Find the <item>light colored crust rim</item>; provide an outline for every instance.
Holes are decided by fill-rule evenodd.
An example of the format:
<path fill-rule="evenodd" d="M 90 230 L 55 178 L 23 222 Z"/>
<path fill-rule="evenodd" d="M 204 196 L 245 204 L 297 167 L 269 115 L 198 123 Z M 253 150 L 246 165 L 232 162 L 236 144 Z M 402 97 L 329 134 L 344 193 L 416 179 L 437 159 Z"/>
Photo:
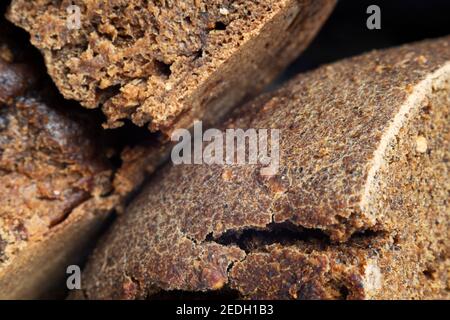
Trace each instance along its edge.
<path fill-rule="evenodd" d="M 361 211 L 366 213 L 367 217 L 371 220 L 372 224 L 376 225 L 376 215 L 371 211 L 370 204 L 371 195 L 377 191 L 377 187 L 375 181 L 377 174 L 385 163 L 384 155 L 390 144 L 405 124 L 417 114 L 422 103 L 428 96 L 432 94 L 433 89 L 436 85 L 436 81 L 440 82 L 450 78 L 450 62 L 447 62 L 444 66 L 426 76 L 426 78 L 413 87 L 405 103 L 402 105 L 389 126 L 382 136 L 377 149 L 375 150 L 368 173 L 360 203 Z"/>

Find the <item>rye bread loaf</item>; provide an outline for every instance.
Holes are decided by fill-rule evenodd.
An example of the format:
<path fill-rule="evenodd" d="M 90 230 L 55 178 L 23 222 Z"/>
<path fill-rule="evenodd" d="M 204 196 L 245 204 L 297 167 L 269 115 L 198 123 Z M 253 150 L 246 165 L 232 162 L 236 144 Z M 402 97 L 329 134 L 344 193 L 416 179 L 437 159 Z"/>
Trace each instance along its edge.
<path fill-rule="evenodd" d="M 85 248 L 114 208 L 121 206 L 126 197 L 142 180 L 143 164 L 135 162 L 142 156 L 141 146 L 127 148 L 122 154 L 122 162 L 120 168 L 109 158 L 120 151 L 107 147 L 107 139 L 92 114 L 62 99 L 36 62 L 36 57 L 11 25 L 0 19 L 0 299 L 40 298 L 62 285 L 67 265 L 79 263 Z M 147 156 L 146 169 L 152 170 L 155 163 Z M 138 164 L 141 175 L 132 174 Z"/>
<path fill-rule="evenodd" d="M 169 131 L 175 127 L 189 127 L 195 118 L 217 119 L 241 101 L 256 94 L 265 86 L 306 47 L 330 13 L 335 4 L 335 0 L 226 0 L 184 0 L 180 1 L 104 0 L 53 1 L 41 0 L 13 0 L 7 18 L 30 33 L 32 43 L 41 50 L 45 58 L 48 71 L 61 92 L 68 99 L 78 100 L 84 107 L 93 108 L 101 106 L 107 118 L 106 126 L 110 128 L 121 126 L 124 119 L 130 119 L 139 126 L 148 125 L 153 130 Z M 68 29 L 68 19 L 72 19 L 66 9 L 73 3 L 79 6 L 81 15 L 81 28 L 76 30 Z"/>
<path fill-rule="evenodd" d="M 232 166 L 184 165 L 164 167 L 128 208 L 128 212 L 118 219 L 92 255 L 83 275 L 83 289 L 73 294 L 71 298 L 104 299 L 166 298 L 217 295 L 248 299 L 413 299 L 449 298 L 449 284 L 450 100 L 450 37 L 382 51 L 377 51 L 329 65 L 298 77 L 274 93 L 267 94 L 238 110 L 224 128 L 279 128 L 281 163 L 278 173 L 270 177 L 260 176 L 260 165 Z"/>

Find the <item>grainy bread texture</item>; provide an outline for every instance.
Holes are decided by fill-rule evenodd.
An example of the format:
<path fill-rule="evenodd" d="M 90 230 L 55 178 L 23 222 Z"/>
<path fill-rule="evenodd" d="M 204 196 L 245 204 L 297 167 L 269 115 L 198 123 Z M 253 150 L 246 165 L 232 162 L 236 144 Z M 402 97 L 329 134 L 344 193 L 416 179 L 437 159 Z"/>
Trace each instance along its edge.
<path fill-rule="evenodd" d="M 169 131 L 175 127 L 189 127 L 195 118 L 217 119 L 241 101 L 256 94 L 265 86 L 306 47 L 330 13 L 335 4 L 335 0 L 226 0 L 182 0 L 178 1 L 108 0 L 49 1 L 45 0 L 13 0 L 8 15 L 11 21 L 30 32 L 32 42 L 44 54 L 49 73 L 64 96 L 81 102 L 85 107 L 92 108 L 101 106 L 108 120 L 105 125 L 111 128 L 121 126 L 124 119 L 130 119 L 139 126 L 148 125 L 153 130 Z M 66 9 L 73 3 L 81 8 L 81 28 L 77 30 L 68 29 L 67 22 L 69 17 Z"/>
<path fill-rule="evenodd" d="M 281 130 L 281 165 L 278 174 L 270 177 L 260 176 L 260 165 L 234 166 L 182 165 L 163 169 L 128 208 L 127 214 L 120 217 L 92 255 L 83 275 L 84 289 L 73 294 L 72 298 L 104 299 L 170 298 L 203 292 L 246 299 L 413 299 L 449 298 L 449 284 L 450 100 L 450 37 L 382 51 L 377 51 L 329 65 L 298 77 L 274 93 L 263 96 L 237 111 L 225 128 L 277 128 Z"/>
<path fill-rule="evenodd" d="M 39 67 L 34 66 L 35 56 L 16 40 L 16 34 L 9 24 L 0 21 L 0 299 L 42 297 L 62 281 L 67 265 L 78 262 L 82 252 L 112 210 L 120 205 L 127 195 L 141 182 L 141 178 L 130 175 L 140 154 L 138 147 L 130 148 L 123 152 L 123 163 L 120 169 L 113 166 L 109 158 L 113 150 L 103 147 L 101 129 L 84 110 L 78 110 L 55 94 L 56 90 Z M 144 171 L 144 166 L 140 165 L 140 172 Z"/>

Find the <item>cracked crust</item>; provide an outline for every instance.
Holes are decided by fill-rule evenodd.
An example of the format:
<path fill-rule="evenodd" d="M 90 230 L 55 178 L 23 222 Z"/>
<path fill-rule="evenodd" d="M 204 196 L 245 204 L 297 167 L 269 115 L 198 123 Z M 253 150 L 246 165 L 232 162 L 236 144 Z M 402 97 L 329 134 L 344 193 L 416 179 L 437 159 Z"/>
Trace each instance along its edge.
<path fill-rule="evenodd" d="M 215 120 L 243 100 L 255 95 L 265 86 L 307 46 L 334 7 L 335 0 L 289 0 L 251 1 L 245 0 L 217 1 L 192 0 L 174 1 L 103 1 L 81 0 L 74 2 L 81 7 L 81 30 L 71 30 L 67 28 L 67 8 L 73 1 L 65 0 L 57 3 L 46 0 L 31 1 L 23 0 L 13 0 L 8 15 L 9 20 L 31 33 L 31 42 L 44 54 L 48 70 L 61 92 L 66 98 L 80 101 L 85 107 L 93 108 L 101 106 L 108 119 L 105 125 L 110 128 L 121 126 L 124 119 L 130 119 L 139 126 L 148 124 L 150 129 L 168 132 L 175 127 L 188 127 L 196 119 Z"/>
<path fill-rule="evenodd" d="M 128 208 L 127 214 L 120 217 L 91 257 L 84 274 L 84 289 L 71 297 L 97 299 L 158 297 L 158 293 L 211 291 L 226 287 L 235 290 L 240 298 L 300 299 L 329 298 L 385 299 L 398 298 L 449 298 L 448 275 L 449 266 L 448 251 L 449 185 L 450 37 L 382 51 L 377 51 L 327 66 L 298 77 L 276 92 L 264 96 L 238 110 L 225 127 L 244 128 L 281 128 L 281 166 L 278 174 L 268 179 L 261 178 L 259 166 L 226 167 L 201 165 L 165 167 Z"/>

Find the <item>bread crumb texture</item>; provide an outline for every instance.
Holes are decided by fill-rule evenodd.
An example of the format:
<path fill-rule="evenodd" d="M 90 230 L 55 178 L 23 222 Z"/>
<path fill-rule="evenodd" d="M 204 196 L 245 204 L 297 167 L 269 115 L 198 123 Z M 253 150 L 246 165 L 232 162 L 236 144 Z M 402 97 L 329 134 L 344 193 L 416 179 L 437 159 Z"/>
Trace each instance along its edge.
<path fill-rule="evenodd" d="M 414 299 L 449 298 L 449 235 L 450 81 L 450 37 L 370 53 L 326 66 L 298 77 L 274 93 L 265 95 L 236 111 L 224 128 L 281 128 L 281 166 L 277 175 L 268 178 L 260 176 L 260 166 L 168 166 L 161 170 L 113 226 L 92 256 L 84 273 L 84 288 L 71 298 L 98 298 L 153 299 L 209 295 L 247 299 Z"/>
<path fill-rule="evenodd" d="M 174 127 L 188 127 L 195 118 L 213 119 L 222 115 L 239 102 L 256 94 L 266 85 L 305 48 L 328 16 L 335 4 L 335 0 L 225 0 L 160 0 L 154 1 L 132 0 L 79 0 L 75 1 L 13 0 L 7 16 L 10 20 L 30 33 L 32 43 L 43 52 L 49 73 L 65 98 L 80 101 L 84 107 L 93 108 L 101 106 L 107 118 L 106 127 L 113 128 L 123 125 L 123 119 L 130 119 L 139 126 L 148 125 L 151 130 L 169 131 Z M 79 6 L 81 28 L 69 30 L 67 7 L 73 3 Z"/>
<path fill-rule="evenodd" d="M 91 235 L 85 230 L 94 227 L 84 225 L 103 219 L 115 208 L 119 208 L 128 195 L 143 181 L 145 170 L 153 170 L 158 157 L 157 148 L 129 147 L 121 153 L 120 168 L 114 165 L 110 158 L 121 151 L 106 147 L 103 131 L 96 121 L 96 117 L 62 99 L 41 70 L 34 65 L 35 57 L 27 48 L 15 40 L 16 33 L 5 21 L 0 21 L 0 96 L 0 298 L 34 298 L 36 294 L 46 293 L 44 288 L 53 283 L 55 273 L 63 273 L 64 263 L 73 251 L 73 247 L 81 247 Z M 48 266 L 61 263 L 60 269 L 54 270 Z M 48 275 L 38 279 L 34 275 Z"/>

